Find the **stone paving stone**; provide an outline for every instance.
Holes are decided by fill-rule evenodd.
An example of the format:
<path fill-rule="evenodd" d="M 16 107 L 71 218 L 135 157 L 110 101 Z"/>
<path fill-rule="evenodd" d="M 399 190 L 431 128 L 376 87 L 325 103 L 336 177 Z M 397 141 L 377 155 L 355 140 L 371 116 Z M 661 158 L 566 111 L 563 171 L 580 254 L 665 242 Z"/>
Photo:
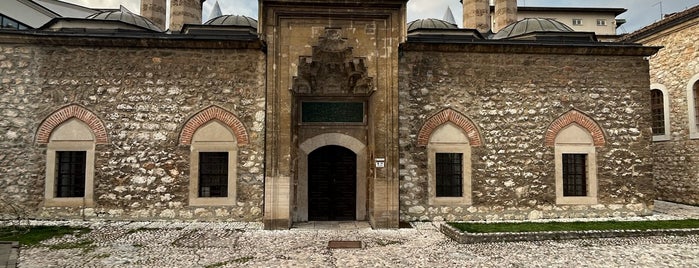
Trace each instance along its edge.
<path fill-rule="evenodd" d="M 36 225 L 66 225 L 87 226 L 95 230 L 81 237 L 69 236 L 47 240 L 40 246 L 22 249 L 19 260 L 21 267 L 205 267 L 209 265 L 224 267 L 511 267 L 699 267 L 699 235 L 678 237 L 672 236 L 630 238 L 586 239 L 563 241 L 539 241 L 461 245 L 449 239 L 438 231 L 440 222 L 412 222 L 412 228 L 389 230 L 373 230 L 363 223 L 341 223 L 309 223 L 299 224 L 290 230 L 276 231 L 263 231 L 260 224 L 219 222 L 206 223 L 128 222 L 35 222 Z M 330 240 L 347 240 L 362 241 L 364 247 L 360 249 L 327 249 Z M 47 245 L 60 245 L 87 239 L 93 241 L 92 246 L 81 248 L 50 249 Z M 674 218 L 685 218 L 693 213 L 688 209 L 673 208 Z M 668 214 L 646 218 L 650 220 L 667 219 Z M 337 228 L 328 228 L 334 224 Z"/>

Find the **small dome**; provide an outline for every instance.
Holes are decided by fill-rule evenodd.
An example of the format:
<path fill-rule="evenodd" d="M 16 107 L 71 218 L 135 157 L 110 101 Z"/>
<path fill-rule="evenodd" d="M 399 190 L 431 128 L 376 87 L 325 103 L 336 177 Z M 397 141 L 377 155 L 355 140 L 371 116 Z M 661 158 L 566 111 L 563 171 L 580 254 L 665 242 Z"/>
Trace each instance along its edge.
<path fill-rule="evenodd" d="M 258 22 L 254 19 L 246 16 L 240 15 L 224 15 L 211 19 L 203 24 L 208 25 L 233 26 L 246 27 L 251 27 L 257 29 Z"/>
<path fill-rule="evenodd" d="M 102 20 L 107 20 L 118 21 L 153 31 L 162 32 L 162 30 L 157 26 L 149 20 L 141 16 L 132 13 L 128 11 L 120 10 L 114 11 L 107 11 L 101 12 L 88 16 L 87 19 Z"/>
<path fill-rule="evenodd" d="M 518 36 L 535 32 L 574 32 L 574 30 L 565 24 L 553 19 L 541 18 L 528 18 L 515 22 L 507 26 L 502 29 L 491 38 L 494 39 L 505 39 Z"/>
<path fill-rule="evenodd" d="M 450 23 L 446 21 L 437 19 L 430 18 L 428 19 L 419 19 L 408 23 L 408 32 L 419 29 L 458 29 L 458 25 Z"/>

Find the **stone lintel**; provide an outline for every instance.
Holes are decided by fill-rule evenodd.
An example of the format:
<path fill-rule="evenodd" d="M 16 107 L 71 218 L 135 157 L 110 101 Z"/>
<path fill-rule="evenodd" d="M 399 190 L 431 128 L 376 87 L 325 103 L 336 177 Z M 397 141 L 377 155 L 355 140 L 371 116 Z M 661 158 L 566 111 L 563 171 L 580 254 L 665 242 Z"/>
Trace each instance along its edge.
<path fill-rule="evenodd" d="M 409 42 L 401 44 L 400 49 L 404 51 L 457 52 L 488 53 L 527 54 L 550 54 L 573 55 L 595 55 L 618 56 L 650 56 L 654 54 L 663 47 L 632 45 L 622 45 L 624 44 L 610 45 L 607 43 L 593 43 L 572 45 L 529 42 L 516 43 L 510 42 L 501 42 L 479 41 L 478 42 L 460 43 L 429 43 Z"/>

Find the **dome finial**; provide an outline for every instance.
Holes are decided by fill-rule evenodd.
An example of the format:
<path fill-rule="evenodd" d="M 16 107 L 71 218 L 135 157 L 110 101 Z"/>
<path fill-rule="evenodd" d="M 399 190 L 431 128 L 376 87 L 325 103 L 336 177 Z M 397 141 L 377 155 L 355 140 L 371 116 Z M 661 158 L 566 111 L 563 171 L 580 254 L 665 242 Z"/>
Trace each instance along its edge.
<path fill-rule="evenodd" d="M 223 15 L 218 1 L 216 1 L 214 5 L 208 18 L 209 19 L 211 19 L 222 16 Z"/>
<path fill-rule="evenodd" d="M 452 24 L 457 24 L 453 15 L 453 13 L 449 6 L 447 6 L 447 8 L 443 17 L 443 20 Z"/>

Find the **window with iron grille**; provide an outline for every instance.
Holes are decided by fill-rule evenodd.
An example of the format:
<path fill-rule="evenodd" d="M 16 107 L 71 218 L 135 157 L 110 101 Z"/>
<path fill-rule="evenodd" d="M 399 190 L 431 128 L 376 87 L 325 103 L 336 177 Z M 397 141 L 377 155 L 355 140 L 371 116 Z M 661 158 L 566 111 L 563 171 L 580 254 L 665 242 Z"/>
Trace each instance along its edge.
<path fill-rule="evenodd" d="M 655 135 L 665 135 L 665 122 L 664 118 L 665 116 L 664 105 L 663 92 L 658 89 L 652 89 L 651 92 L 651 104 L 652 122 L 651 120 L 652 133 Z"/>
<path fill-rule="evenodd" d="M 462 162 L 463 154 L 459 153 L 436 153 L 435 158 L 436 170 L 436 197 L 462 197 L 462 180 L 463 169 L 462 171 L 463 164 Z"/>
<path fill-rule="evenodd" d="M 86 151 L 56 151 L 56 190 L 55 197 L 83 197 L 85 191 Z"/>
<path fill-rule="evenodd" d="M 227 197 L 228 195 L 227 189 L 228 189 L 228 152 L 199 152 L 199 197 Z"/>
<path fill-rule="evenodd" d="M 586 162 L 587 158 L 587 154 L 562 154 L 562 160 L 563 192 L 564 196 L 587 196 L 587 174 L 586 170 L 587 166 Z"/>

